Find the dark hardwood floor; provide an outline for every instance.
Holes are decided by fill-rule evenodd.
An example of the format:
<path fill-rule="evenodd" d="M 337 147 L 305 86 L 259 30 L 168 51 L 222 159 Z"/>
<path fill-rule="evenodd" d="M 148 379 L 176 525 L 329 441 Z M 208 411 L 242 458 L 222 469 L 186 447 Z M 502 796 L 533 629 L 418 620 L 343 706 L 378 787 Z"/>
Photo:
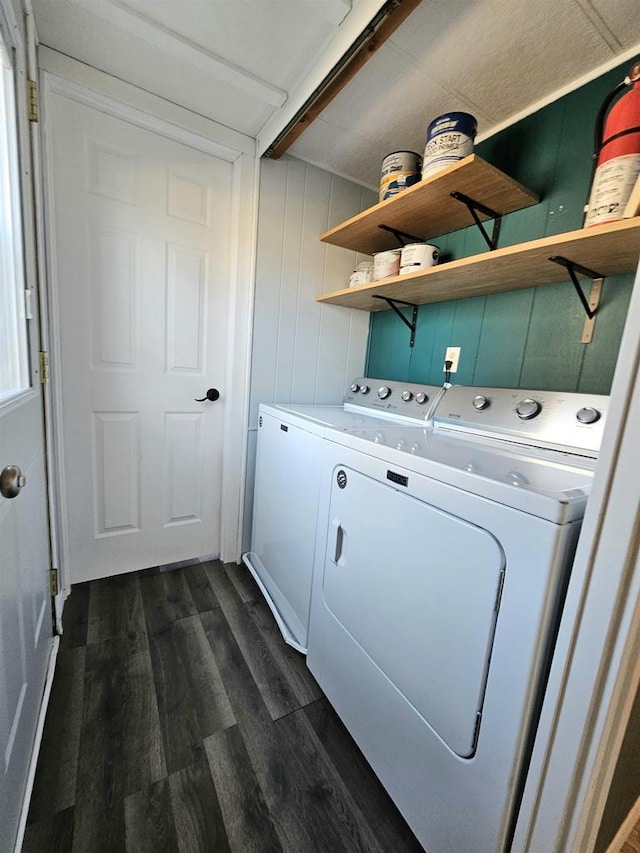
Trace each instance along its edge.
<path fill-rule="evenodd" d="M 105 851 L 208 853 L 419 853 L 423 851 L 305 667 L 304 658 L 284 643 L 255 583 L 245 568 L 213 562 L 170 571 L 150 570 L 74 586 L 66 605 L 62 638 L 41 749 L 23 849 L 24 853 L 101 853 Z"/>

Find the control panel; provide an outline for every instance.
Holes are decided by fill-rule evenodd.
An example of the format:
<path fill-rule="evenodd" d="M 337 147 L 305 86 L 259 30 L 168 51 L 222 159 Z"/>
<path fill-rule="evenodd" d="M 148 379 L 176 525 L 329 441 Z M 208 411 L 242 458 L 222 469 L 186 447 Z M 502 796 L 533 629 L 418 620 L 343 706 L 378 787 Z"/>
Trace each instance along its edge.
<path fill-rule="evenodd" d="M 365 377 L 352 380 L 342 400 L 346 409 L 361 411 L 377 416 L 382 415 L 395 418 L 406 418 L 423 421 L 427 419 L 444 390 L 441 386 L 422 385 L 418 383 L 398 382 Z"/>
<path fill-rule="evenodd" d="M 592 456 L 597 455 L 601 443 L 609 397 L 602 395 L 495 388 L 476 388 L 454 385 L 448 390 L 434 414 L 434 426 L 443 429 L 455 429 L 504 439 L 533 446 L 545 447 Z"/>

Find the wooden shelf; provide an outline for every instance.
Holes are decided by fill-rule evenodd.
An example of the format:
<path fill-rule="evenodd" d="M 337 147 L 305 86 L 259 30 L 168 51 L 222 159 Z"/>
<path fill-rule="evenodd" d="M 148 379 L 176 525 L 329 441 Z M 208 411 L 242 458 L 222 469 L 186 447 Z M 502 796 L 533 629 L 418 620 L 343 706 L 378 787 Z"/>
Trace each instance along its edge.
<path fill-rule="evenodd" d="M 557 264 L 550 261 L 550 257 L 561 256 L 605 276 L 629 273 L 635 271 L 640 253 L 640 216 L 549 237 L 450 262 L 414 273 L 392 277 L 373 283 L 345 289 L 318 297 L 316 301 L 369 311 L 388 310 L 388 304 L 374 296 L 383 296 L 416 304 L 425 304 L 513 290 L 539 285 L 563 283 L 570 280 L 568 272 Z"/>
<path fill-rule="evenodd" d="M 536 204 L 539 200 L 536 195 L 473 153 L 451 167 L 423 180 L 399 194 L 368 209 L 324 233 L 320 239 L 325 242 L 367 254 L 398 247 L 398 241 L 393 235 L 380 229 L 381 224 L 427 240 L 473 224 L 473 219 L 465 204 L 450 197 L 451 192 L 458 191 L 502 215 Z M 480 213 L 480 219 L 488 219 L 486 215 Z"/>

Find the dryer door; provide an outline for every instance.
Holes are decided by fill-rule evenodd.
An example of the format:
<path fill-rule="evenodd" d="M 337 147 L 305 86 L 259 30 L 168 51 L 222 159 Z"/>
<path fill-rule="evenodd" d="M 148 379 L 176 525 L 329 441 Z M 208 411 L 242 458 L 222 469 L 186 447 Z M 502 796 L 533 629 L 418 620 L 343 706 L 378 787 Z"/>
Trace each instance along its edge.
<path fill-rule="evenodd" d="M 343 466 L 334 470 L 329 525 L 322 589 L 328 610 L 452 751 L 463 757 L 471 757 L 475 749 L 505 567 L 504 552 L 495 538 L 486 530 L 410 496 L 399 487 L 387 485 Z"/>

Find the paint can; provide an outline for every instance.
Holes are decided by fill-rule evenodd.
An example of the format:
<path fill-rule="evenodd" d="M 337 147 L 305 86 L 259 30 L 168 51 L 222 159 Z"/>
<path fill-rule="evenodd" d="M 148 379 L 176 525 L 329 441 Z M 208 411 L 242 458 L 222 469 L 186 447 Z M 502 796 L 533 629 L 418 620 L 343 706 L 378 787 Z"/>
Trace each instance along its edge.
<path fill-rule="evenodd" d="M 420 243 L 407 244 L 401 251 L 400 266 L 399 274 L 404 274 L 435 266 L 438 262 L 440 252 L 438 247 L 432 244 Z"/>
<path fill-rule="evenodd" d="M 379 195 L 380 202 L 399 193 L 421 180 L 421 172 L 422 158 L 418 153 L 411 151 L 399 151 L 388 154 L 382 161 Z"/>
<path fill-rule="evenodd" d="M 373 281 L 375 281 L 395 275 L 399 272 L 401 249 L 395 249 L 377 253 L 374 254 Z"/>
<path fill-rule="evenodd" d="M 366 260 L 359 263 L 354 271 L 351 275 L 349 281 L 349 286 L 351 287 L 371 283 L 373 276 L 374 263 L 373 260 Z"/>
<path fill-rule="evenodd" d="M 474 140 L 477 129 L 476 119 L 472 115 L 462 112 L 452 112 L 435 118 L 428 126 L 422 169 L 422 178 L 430 176 L 454 164 L 472 153 L 474 149 Z"/>

